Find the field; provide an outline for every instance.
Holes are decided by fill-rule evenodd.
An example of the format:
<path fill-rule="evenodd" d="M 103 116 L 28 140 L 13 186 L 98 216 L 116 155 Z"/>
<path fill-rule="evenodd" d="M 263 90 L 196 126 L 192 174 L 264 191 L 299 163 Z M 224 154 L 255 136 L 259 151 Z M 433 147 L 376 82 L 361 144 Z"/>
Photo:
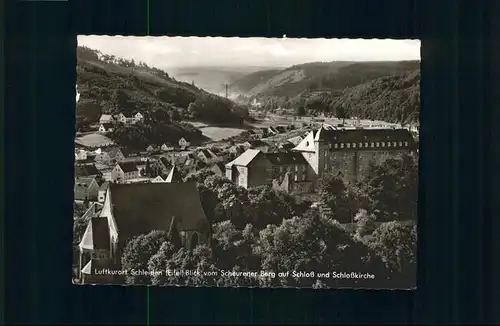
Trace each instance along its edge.
<path fill-rule="evenodd" d="M 200 128 L 200 131 L 201 129 L 203 135 L 209 138 L 214 141 L 218 141 L 224 139 L 235 136 L 240 134 L 244 129 L 231 128 L 223 127 L 215 127 L 211 126 L 209 127 Z"/>

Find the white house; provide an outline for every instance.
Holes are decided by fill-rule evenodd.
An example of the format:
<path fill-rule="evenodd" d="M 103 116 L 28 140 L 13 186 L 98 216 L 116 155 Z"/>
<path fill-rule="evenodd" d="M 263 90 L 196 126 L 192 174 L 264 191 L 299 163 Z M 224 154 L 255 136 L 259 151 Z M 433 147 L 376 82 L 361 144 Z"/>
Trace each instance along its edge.
<path fill-rule="evenodd" d="M 178 142 L 179 146 L 179 147 L 184 148 L 188 147 L 191 144 L 183 137 L 181 138 L 180 138 Z"/>
<path fill-rule="evenodd" d="M 100 119 L 99 123 L 102 124 L 110 123 L 115 120 L 114 119 L 112 115 L 106 114 L 102 114 L 100 118 Z"/>
<path fill-rule="evenodd" d="M 113 130 L 113 125 L 110 123 L 101 123 L 99 127 L 99 132 L 112 132 Z"/>
<path fill-rule="evenodd" d="M 169 151 L 173 151 L 174 149 L 174 147 L 170 146 L 165 143 L 161 146 L 161 150 L 165 152 Z"/>
<path fill-rule="evenodd" d="M 134 116 L 135 122 L 143 122 L 144 120 L 144 116 L 139 112 L 137 112 Z"/>
<path fill-rule="evenodd" d="M 139 170 L 134 162 L 121 162 L 116 165 L 112 172 L 112 179 L 117 183 L 125 183 L 130 180 L 139 178 Z"/>
<path fill-rule="evenodd" d="M 202 161 L 207 164 L 211 164 L 217 161 L 218 161 L 219 158 L 209 149 L 203 149 L 198 152 L 198 158 Z"/>
<path fill-rule="evenodd" d="M 160 176 L 158 176 L 150 181 L 152 182 L 150 183 L 163 183 L 167 182 Z"/>
<path fill-rule="evenodd" d="M 75 150 L 75 160 L 80 161 L 87 160 L 87 152 L 84 150 L 79 149 L 81 150 Z"/>
<path fill-rule="evenodd" d="M 127 119 L 125 115 L 123 113 L 119 113 L 116 117 L 117 121 L 121 122 L 121 123 L 125 124 L 127 123 Z"/>

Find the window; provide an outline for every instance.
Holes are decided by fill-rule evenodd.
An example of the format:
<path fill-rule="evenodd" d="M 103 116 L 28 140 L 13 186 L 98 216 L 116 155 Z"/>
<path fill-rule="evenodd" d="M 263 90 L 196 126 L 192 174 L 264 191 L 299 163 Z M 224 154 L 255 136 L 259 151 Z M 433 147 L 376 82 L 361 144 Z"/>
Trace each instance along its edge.
<path fill-rule="evenodd" d="M 387 142 L 387 147 L 391 147 L 391 142 Z"/>
<path fill-rule="evenodd" d="M 407 147 L 408 146 L 408 142 L 404 142 L 404 146 Z"/>
<path fill-rule="evenodd" d="M 399 142 L 399 146 L 402 147 L 402 142 Z"/>
<path fill-rule="evenodd" d="M 385 147 L 385 142 L 381 142 L 381 147 Z"/>
<path fill-rule="evenodd" d="M 376 142 L 376 147 L 379 147 L 380 145 L 380 143 L 378 142 Z"/>
<path fill-rule="evenodd" d="M 298 181 L 298 176 L 296 173 L 294 176 L 294 180 L 297 181 Z"/>
<path fill-rule="evenodd" d="M 334 148 L 338 148 L 338 144 L 334 144 Z"/>
<path fill-rule="evenodd" d="M 297 164 L 295 167 L 295 171 L 298 172 L 299 171 L 299 167 Z"/>
<path fill-rule="evenodd" d="M 364 147 L 368 147 L 368 143 L 366 141 L 364 144 Z"/>
<path fill-rule="evenodd" d="M 356 143 L 353 143 L 352 146 L 354 148 L 356 148 Z"/>
<path fill-rule="evenodd" d="M 393 147 L 396 147 L 397 146 L 397 142 L 393 142 Z"/>
<path fill-rule="evenodd" d="M 279 167 L 279 172 L 284 172 L 284 167 L 282 166 Z"/>
<path fill-rule="evenodd" d="M 357 147 L 361 148 L 362 147 L 362 143 L 357 144 L 360 145 Z"/>
<path fill-rule="evenodd" d="M 352 144 L 348 143 L 346 144 L 348 149 L 349 147 L 350 149 L 350 145 Z"/>
<path fill-rule="evenodd" d="M 302 181 L 305 181 L 306 180 L 306 176 L 304 173 L 302 176 Z"/>
<path fill-rule="evenodd" d="M 343 143 L 339 144 L 342 145 L 339 147 L 344 148 L 344 144 Z"/>
<path fill-rule="evenodd" d="M 374 147 L 374 143 L 372 141 L 370 144 L 370 147 Z"/>

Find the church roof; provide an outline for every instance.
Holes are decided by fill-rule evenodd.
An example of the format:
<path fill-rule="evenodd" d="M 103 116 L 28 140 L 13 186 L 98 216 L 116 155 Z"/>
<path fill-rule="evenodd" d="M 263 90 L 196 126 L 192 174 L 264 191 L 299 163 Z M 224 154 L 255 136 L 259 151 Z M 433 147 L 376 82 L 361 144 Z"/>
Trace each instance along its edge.
<path fill-rule="evenodd" d="M 153 230 L 168 230 L 172 219 L 175 215 L 179 230 L 187 230 L 200 229 L 208 224 L 195 183 L 133 183 L 131 184 L 110 184 L 109 193 L 109 197 L 111 201 L 112 212 L 120 237 L 128 238 L 129 237 L 147 233 Z"/>
<path fill-rule="evenodd" d="M 259 153 L 263 153 L 259 150 L 251 149 L 248 149 L 242 154 L 234 160 L 226 165 L 227 166 L 225 167 L 234 165 L 241 166 L 246 166 L 252 162 L 257 156 Z"/>
<path fill-rule="evenodd" d="M 176 165 L 173 165 L 166 179 L 164 180 L 168 183 L 179 183 L 183 182 L 182 176 L 179 170 L 177 169 Z"/>

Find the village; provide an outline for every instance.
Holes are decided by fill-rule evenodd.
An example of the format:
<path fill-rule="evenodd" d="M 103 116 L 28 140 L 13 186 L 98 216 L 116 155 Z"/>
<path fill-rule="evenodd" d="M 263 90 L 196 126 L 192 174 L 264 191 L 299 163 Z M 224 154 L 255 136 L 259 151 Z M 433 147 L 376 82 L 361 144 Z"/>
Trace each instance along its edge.
<path fill-rule="evenodd" d="M 355 134 L 386 134 L 395 141 L 354 143 L 339 144 L 338 150 L 342 152 L 350 152 L 357 146 L 360 151 L 375 151 L 386 154 L 391 152 L 410 151 L 414 149 L 414 132 L 393 126 L 381 125 L 362 125 L 354 119 L 350 124 L 339 124 L 335 126 L 325 123 L 325 119 L 317 118 L 290 120 L 289 124 L 284 124 L 244 130 L 237 136 L 222 140 L 209 142 L 201 146 L 192 146 L 189 140 L 182 137 L 175 143 L 151 144 L 142 151 L 132 151 L 118 146 L 104 135 L 112 130 L 113 123 L 132 124 L 141 123 L 144 119 L 143 113 L 138 112 L 130 118 L 121 113 L 114 116 L 105 114 L 101 116 L 98 132 L 75 139 L 75 202 L 80 203 L 103 202 L 109 183 L 145 183 L 180 182 L 188 175 L 202 169 L 211 169 L 214 174 L 229 178 L 238 185 L 246 187 L 268 184 L 276 188 L 293 193 L 314 193 L 313 181 L 325 168 L 329 171 L 330 167 L 319 166 L 319 160 L 308 158 L 309 153 L 315 154 L 314 142 L 321 132 L 347 134 L 355 138 L 360 138 Z M 265 156 L 266 168 L 262 170 L 262 165 L 255 165 L 259 171 L 253 170 L 251 161 Z M 347 179 L 358 178 L 347 168 L 337 169 L 341 176 Z"/>

